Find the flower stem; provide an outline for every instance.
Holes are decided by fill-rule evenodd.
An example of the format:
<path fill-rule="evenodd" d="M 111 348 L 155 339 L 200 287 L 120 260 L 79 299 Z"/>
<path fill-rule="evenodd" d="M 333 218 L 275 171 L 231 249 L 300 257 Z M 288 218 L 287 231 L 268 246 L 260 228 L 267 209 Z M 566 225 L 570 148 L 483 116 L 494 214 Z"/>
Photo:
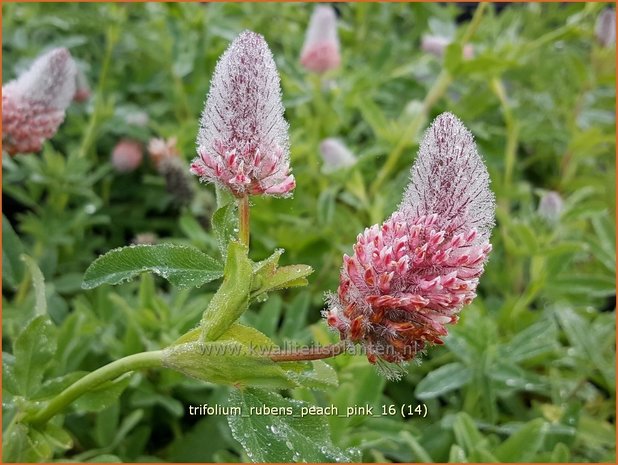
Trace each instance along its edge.
<path fill-rule="evenodd" d="M 91 390 L 96 388 L 105 382 L 112 380 L 123 374 L 139 369 L 155 367 L 162 367 L 162 359 L 163 351 L 151 351 L 131 355 L 112 362 L 86 375 L 68 387 L 54 398 L 41 410 L 29 418 L 25 417 L 24 421 L 37 424 L 44 424 L 54 416 L 64 410 L 68 405 L 81 396 Z"/>
<path fill-rule="evenodd" d="M 250 239 L 250 211 L 249 198 L 247 194 L 239 199 L 239 239 L 242 244 L 249 247 Z"/>
<path fill-rule="evenodd" d="M 315 347 L 293 351 L 282 352 L 274 351 L 266 353 L 265 356 L 276 362 L 299 361 L 306 361 L 323 359 L 337 356 L 345 352 L 348 346 L 348 341 L 341 341 L 341 342 L 327 346 Z"/>

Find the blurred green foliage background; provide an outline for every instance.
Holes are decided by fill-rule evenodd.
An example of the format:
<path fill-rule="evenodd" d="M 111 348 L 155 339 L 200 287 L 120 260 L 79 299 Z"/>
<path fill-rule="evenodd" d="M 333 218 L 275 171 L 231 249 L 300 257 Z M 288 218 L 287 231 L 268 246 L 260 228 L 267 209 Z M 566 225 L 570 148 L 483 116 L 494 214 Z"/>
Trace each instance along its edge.
<path fill-rule="evenodd" d="M 317 405 L 373 405 L 380 413 L 383 405 L 426 404 L 428 416 L 328 417 L 333 444 L 359 450 L 363 461 L 588 461 L 615 462 L 615 47 L 602 47 L 595 38 L 595 20 L 606 4 L 514 4 L 498 11 L 490 3 L 472 28 L 457 4 L 337 4 L 343 61 L 340 69 L 321 77 L 303 71 L 298 58 L 312 6 L 308 4 L 3 4 L 2 72 L 5 83 L 24 70 L 35 57 L 51 47 L 68 47 L 92 85 L 91 100 L 70 106 L 65 123 L 41 153 L 3 158 L 3 370 L 3 429 L 10 426 L 23 398 L 9 378 L 20 347 L 29 343 L 21 328 L 38 313 L 46 310 L 54 324 L 48 332 L 50 346 L 34 369 L 40 383 L 32 388 L 30 399 L 44 399 L 76 376 L 131 353 L 164 347 L 197 323 L 216 286 L 181 292 L 150 276 L 126 285 L 81 291 L 83 270 L 101 253 L 129 243 L 140 233 L 155 233 L 162 242 L 189 243 L 213 254 L 219 253 L 207 219 L 214 209 L 214 189 L 192 180 L 197 194 L 190 205 L 178 205 L 149 160 L 129 175 L 114 172 L 108 158 L 120 138 L 176 137 L 185 162 L 194 157 L 198 122 L 216 60 L 238 33 L 249 28 L 266 36 L 281 74 L 286 117 L 290 123 L 292 164 L 298 185 L 293 199 L 254 199 L 252 210 L 252 259 L 266 258 L 276 248 L 285 248 L 282 264 L 307 263 L 316 269 L 307 288 L 285 291 L 250 309 L 243 319 L 277 341 L 328 342 L 335 338 L 320 320 L 324 292 L 336 289 L 341 258 L 364 228 L 385 219 L 398 205 L 423 130 L 442 110 L 454 112 L 474 134 L 487 163 L 498 202 L 497 224 L 492 237 L 493 251 L 474 303 L 463 311 L 460 323 L 452 328 L 444 346 L 432 348 L 401 382 L 386 382 L 363 357 L 342 356 L 332 360 L 341 386 L 327 393 L 297 389 L 284 394 Z M 42 438 L 17 431 L 10 438 L 21 460 L 136 461 L 247 461 L 223 416 L 190 417 L 187 405 L 224 403 L 231 390 L 164 371 L 147 371 L 122 379 L 110 388 L 83 399 Z M 340 137 L 359 158 L 355 167 L 327 175 L 322 172 L 318 146 L 325 137 Z M 441 59 L 420 50 L 422 34 L 439 34 L 455 39 Z M 546 219 L 537 212 L 540 199 L 548 191 L 557 191 L 565 202 L 558 219 Z M 461 38 L 469 32 L 475 58 L 461 60 Z M 130 123 L 140 111 L 149 116 L 145 127 Z M 24 264 L 18 258 L 22 251 L 34 259 Z"/>

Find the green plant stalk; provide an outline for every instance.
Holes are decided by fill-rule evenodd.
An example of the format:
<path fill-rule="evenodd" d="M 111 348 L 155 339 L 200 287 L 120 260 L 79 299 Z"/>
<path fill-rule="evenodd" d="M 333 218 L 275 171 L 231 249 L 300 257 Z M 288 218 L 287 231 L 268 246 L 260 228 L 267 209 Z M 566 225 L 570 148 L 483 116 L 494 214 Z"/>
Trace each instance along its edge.
<path fill-rule="evenodd" d="M 78 158 L 85 157 L 90 147 L 94 141 L 101 111 L 102 111 L 104 94 L 112 56 L 112 54 L 119 37 L 119 30 L 120 24 L 117 23 L 112 25 L 108 28 L 106 36 L 106 48 L 100 75 L 99 76 L 99 83 L 97 88 L 95 106 L 87 127 L 78 152 Z"/>
<path fill-rule="evenodd" d="M 443 70 L 426 96 L 422 105 L 422 109 L 416 117 L 412 120 L 404 131 L 396 146 L 389 154 L 387 158 L 371 188 L 371 193 L 374 194 L 379 190 L 384 182 L 392 172 L 396 166 L 404 150 L 408 145 L 412 137 L 417 133 L 421 126 L 425 123 L 429 109 L 439 100 L 446 91 L 453 79 L 448 71 Z"/>
<path fill-rule="evenodd" d="M 384 182 L 391 174 L 395 168 L 404 150 L 408 145 L 410 140 L 419 130 L 426 120 L 430 110 L 435 104 L 445 93 L 454 78 L 446 69 L 443 69 L 423 100 L 421 111 L 408 125 L 394 149 L 389 154 L 385 163 L 382 167 L 371 188 L 371 192 L 372 196 L 378 192 Z M 477 8 L 471 21 L 463 35 L 460 42 L 463 47 L 472 37 L 476 31 L 480 23 L 482 17 L 487 8 L 487 3 L 480 3 Z"/>
<path fill-rule="evenodd" d="M 163 351 L 159 350 L 134 354 L 120 359 L 110 363 L 86 375 L 68 387 L 54 398 L 41 410 L 29 418 L 25 417 L 24 421 L 35 424 L 43 424 L 62 411 L 71 403 L 82 395 L 106 382 L 114 379 L 123 374 L 140 369 L 158 367 L 162 367 L 162 361 Z"/>
<path fill-rule="evenodd" d="M 309 77 L 311 85 L 313 97 L 313 106 L 314 114 L 312 115 L 313 125 L 313 141 L 321 141 L 325 136 L 325 129 L 324 121 L 328 121 L 330 110 L 325 102 L 322 88 L 323 84 L 322 75 L 312 73 Z M 309 154 L 309 164 L 311 168 L 311 172 L 316 176 L 317 182 L 321 192 L 328 187 L 325 177 L 320 174 L 320 164 L 318 152 L 320 148 L 316 147 L 315 150 L 311 150 Z"/>
<path fill-rule="evenodd" d="M 239 205 L 239 241 L 248 248 L 250 243 L 250 210 L 249 199 L 248 194 L 238 199 Z"/>

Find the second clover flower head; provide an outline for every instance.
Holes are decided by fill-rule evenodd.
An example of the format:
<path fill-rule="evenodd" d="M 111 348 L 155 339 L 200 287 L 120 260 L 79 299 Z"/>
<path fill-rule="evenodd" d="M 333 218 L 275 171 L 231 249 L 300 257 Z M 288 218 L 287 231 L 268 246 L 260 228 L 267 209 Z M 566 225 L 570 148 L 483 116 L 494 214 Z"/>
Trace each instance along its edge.
<path fill-rule="evenodd" d="M 280 80 L 272 54 L 263 36 L 246 30 L 234 40 L 217 63 L 201 121 L 201 126 L 197 137 L 198 155 L 192 162 L 191 172 L 206 182 L 212 182 L 228 190 L 237 197 L 256 195 L 289 196 L 295 187 L 295 180 L 290 170 L 288 125 L 283 116 L 284 110 L 281 99 Z"/>
<path fill-rule="evenodd" d="M 444 113 L 436 119 L 426 133 L 411 173 L 411 182 L 397 211 L 381 225 L 375 225 L 359 234 L 352 256 L 345 255 L 337 295 L 329 296 L 329 308 L 325 313 L 328 324 L 339 332 L 342 339 L 362 344 L 366 350 L 368 358 L 372 363 L 380 361 L 402 363 L 412 359 L 429 344 L 440 344 L 447 333 L 445 325 L 457 321 L 459 311 L 476 297 L 476 288 L 491 248 L 489 237 L 494 221 L 495 198 L 489 188 L 489 177 L 484 164 L 476 149 L 472 136 L 453 114 Z"/>
<path fill-rule="evenodd" d="M 65 118 L 65 111 L 74 97 L 76 88 L 76 66 L 67 48 L 56 48 L 36 59 L 28 70 L 2 87 L 2 98 L 3 148 L 11 154 L 34 152 L 41 150 L 43 142 L 54 135 Z"/>
<path fill-rule="evenodd" d="M 321 73 L 338 68 L 341 62 L 339 41 L 337 31 L 337 18 L 335 10 L 330 5 L 317 5 L 313 11 L 307 31 L 304 44 L 301 52 L 300 61 L 303 66 L 310 71 L 317 73 Z"/>

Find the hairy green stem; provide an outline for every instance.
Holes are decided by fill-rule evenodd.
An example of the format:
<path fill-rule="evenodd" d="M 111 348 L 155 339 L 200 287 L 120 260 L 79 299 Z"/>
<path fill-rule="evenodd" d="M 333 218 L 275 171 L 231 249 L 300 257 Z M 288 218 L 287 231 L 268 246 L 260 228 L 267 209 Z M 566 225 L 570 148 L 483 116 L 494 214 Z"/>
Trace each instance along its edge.
<path fill-rule="evenodd" d="M 162 359 L 163 351 L 159 350 L 134 354 L 112 362 L 86 375 L 68 387 L 54 398 L 41 410 L 29 418 L 25 417 L 24 421 L 36 424 L 43 424 L 62 411 L 71 403 L 82 395 L 106 382 L 114 379 L 123 374 L 139 369 L 157 367 L 162 367 Z"/>
<path fill-rule="evenodd" d="M 249 199 L 248 194 L 238 199 L 239 205 L 239 239 L 242 244 L 249 247 L 250 241 L 250 210 Z"/>

